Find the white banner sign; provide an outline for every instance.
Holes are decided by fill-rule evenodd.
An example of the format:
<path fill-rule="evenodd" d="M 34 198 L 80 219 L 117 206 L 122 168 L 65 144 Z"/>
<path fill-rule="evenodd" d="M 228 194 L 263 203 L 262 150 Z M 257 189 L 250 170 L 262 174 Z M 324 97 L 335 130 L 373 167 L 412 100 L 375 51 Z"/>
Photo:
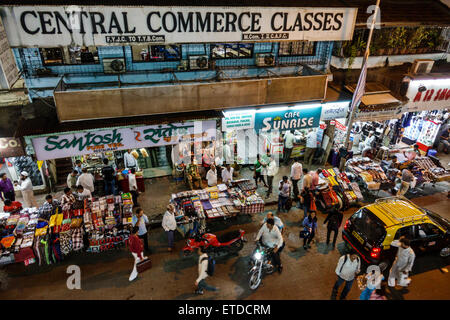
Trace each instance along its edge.
<path fill-rule="evenodd" d="M 329 41 L 352 40 L 357 12 L 357 8 L 336 8 L 252 7 L 165 7 L 161 6 L 149 7 L 63 6 L 15 6 L 17 7 L 2 7 L 8 37 L 12 47 L 50 47 L 76 45 L 86 45 L 102 46 L 141 43 L 187 43 L 230 42 L 255 42 L 304 40 L 315 41 Z"/>
<path fill-rule="evenodd" d="M 8 39 L 0 16 L 0 89 L 10 89 L 13 85 L 19 78 L 19 73 L 12 51 L 8 42 Z"/>
<path fill-rule="evenodd" d="M 404 112 L 410 112 L 428 110 L 438 110 L 450 107 L 450 78 L 445 79 L 425 80 L 411 80 L 408 89 L 406 96 L 410 101 L 406 104 Z"/>
<path fill-rule="evenodd" d="M 246 111 L 235 111 L 223 112 L 224 116 L 222 119 L 222 131 L 233 130 L 237 130 L 250 129 L 254 128 L 255 116 L 255 110 L 248 110 Z"/>
<path fill-rule="evenodd" d="M 131 128 L 117 128 L 99 131 L 91 131 L 61 135 L 57 134 L 49 136 L 33 138 L 32 143 L 38 160 L 45 160 L 54 159 L 99 152 L 112 151 L 177 144 L 181 141 L 206 141 L 215 140 L 216 134 L 216 120 L 200 121 L 162 125 L 156 125 Z"/>
<path fill-rule="evenodd" d="M 348 113 L 350 102 L 351 101 L 346 101 L 344 102 L 334 102 L 322 103 L 322 110 L 321 119 L 322 121 L 329 120 L 333 120 L 341 118 L 346 118 Z"/>

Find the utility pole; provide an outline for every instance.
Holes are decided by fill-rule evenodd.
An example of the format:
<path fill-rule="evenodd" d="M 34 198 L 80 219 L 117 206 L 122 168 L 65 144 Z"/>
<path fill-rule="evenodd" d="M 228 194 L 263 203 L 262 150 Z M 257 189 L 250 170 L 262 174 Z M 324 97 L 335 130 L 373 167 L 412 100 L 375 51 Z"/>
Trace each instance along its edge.
<path fill-rule="evenodd" d="M 365 91 L 365 82 L 367 70 L 367 62 L 370 52 L 370 46 L 377 17 L 379 10 L 380 0 L 377 0 L 376 6 L 370 28 L 370 30 L 365 52 L 362 63 L 361 73 L 355 90 L 353 93 L 353 97 L 351 107 L 351 111 L 347 123 L 347 127 L 346 134 L 344 142 L 344 146 L 347 151 L 349 151 L 349 142 L 353 121 L 354 116 L 359 106 L 362 96 L 358 98 L 354 97 Z M 341 159 L 339 170 L 343 171 L 346 159 Z M 362 86 L 362 88 L 358 87 Z"/>

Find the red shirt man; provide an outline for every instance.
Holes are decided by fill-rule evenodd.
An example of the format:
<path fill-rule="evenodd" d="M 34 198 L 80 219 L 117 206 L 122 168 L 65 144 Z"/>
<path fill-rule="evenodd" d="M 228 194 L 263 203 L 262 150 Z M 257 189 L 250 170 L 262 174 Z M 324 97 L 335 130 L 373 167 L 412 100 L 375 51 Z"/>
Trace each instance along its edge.
<path fill-rule="evenodd" d="M 3 207 L 4 212 L 14 212 L 19 211 L 22 209 L 22 205 L 20 202 L 16 201 L 12 201 L 8 199 L 4 201 L 4 209 Z"/>

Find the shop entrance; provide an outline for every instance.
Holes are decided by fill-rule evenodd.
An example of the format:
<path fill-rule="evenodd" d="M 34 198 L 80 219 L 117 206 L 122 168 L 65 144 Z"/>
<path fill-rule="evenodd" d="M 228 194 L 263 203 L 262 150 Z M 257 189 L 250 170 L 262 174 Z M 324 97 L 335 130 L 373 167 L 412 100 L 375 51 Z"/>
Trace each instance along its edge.
<path fill-rule="evenodd" d="M 143 170 L 143 174 L 145 178 L 149 178 L 158 177 L 172 175 L 171 159 L 170 157 L 172 146 L 161 146 L 157 147 L 136 149 L 139 154 L 138 162 L 138 166 Z"/>

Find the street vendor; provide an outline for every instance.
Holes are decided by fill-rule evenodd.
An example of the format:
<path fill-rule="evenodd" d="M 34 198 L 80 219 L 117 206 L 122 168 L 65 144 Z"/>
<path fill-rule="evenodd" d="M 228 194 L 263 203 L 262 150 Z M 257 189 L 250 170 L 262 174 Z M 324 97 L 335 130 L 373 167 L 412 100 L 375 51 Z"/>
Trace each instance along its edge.
<path fill-rule="evenodd" d="M 193 156 L 191 158 L 191 163 L 187 166 L 186 171 L 186 176 L 189 186 L 191 190 L 194 190 L 194 186 L 195 182 L 198 182 L 199 186 L 199 188 L 202 188 L 202 183 L 201 178 L 199 172 L 198 166 Z"/>
<path fill-rule="evenodd" d="M 368 137 L 363 141 L 359 143 L 359 149 L 362 153 L 363 157 L 372 147 L 372 144 L 375 139 L 374 131 L 370 131 Z"/>
<path fill-rule="evenodd" d="M 449 139 L 450 127 L 448 127 L 447 130 L 444 131 L 440 137 L 440 144 L 444 145 L 443 146 L 443 150 L 447 155 L 449 151 L 450 142 L 449 144 Z"/>
<path fill-rule="evenodd" d="M 39 221 L 49 221 L 51 216 L 54 214 L 58 206 L 60 206 L 60 202 L 56 200 L 52 199 L 54 198 L 50 194 L 46 196 L 44 204 L 40 207 L 38 211 L 39 215 Z"/>
<path fill-rule="evenodd" d="M 416 143 L 414 146 L 414 150 L 413 151 L 403 152 L 404 156 L 410 161 L 414 160 L 416 157 L 417 156 L 421 156 L 420 149 L 419 151 L 419 147 Z"/>
<path fill-rule="evenodd" d="M 411 183 L 414 179 L 414 175 L 412 174 L 410 170 L 415 166 L 411 164 L 406 170 L 406 168 L 402 170 L 401 179 L 401 185 L 400 189 L 397 194 L 398 196 L 402 196 L 409 190 Z"/>

